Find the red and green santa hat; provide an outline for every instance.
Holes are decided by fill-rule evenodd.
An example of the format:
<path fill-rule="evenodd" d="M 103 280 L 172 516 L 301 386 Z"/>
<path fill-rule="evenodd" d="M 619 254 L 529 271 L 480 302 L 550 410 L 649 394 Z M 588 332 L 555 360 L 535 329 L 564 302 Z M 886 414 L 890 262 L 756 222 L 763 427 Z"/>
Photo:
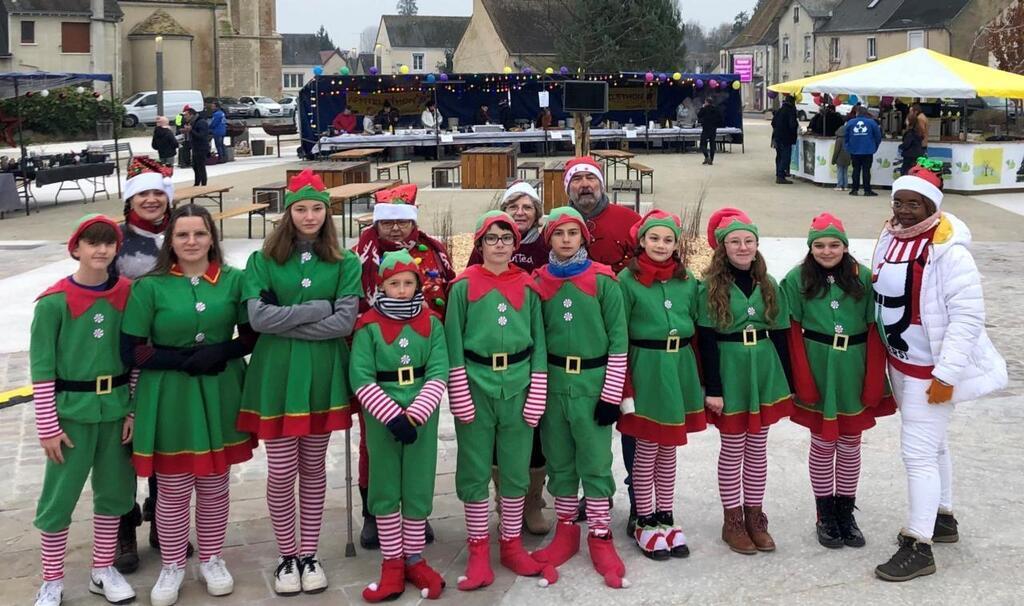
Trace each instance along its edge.
<path fill-rule="evenodd" d="M 73 233 L 69 239 L 67 245 L 68 252 L 74 258 L 74 251 L 83 232 L 92 225 L 101 223 L 110 226 L 114 231 L 116 235 L 116 250 L 119 251 L 123 242 L 123 234 L 117 223 L 111 218 L 101 214 L 95 213 L 86 215 L 79 220 Z"/>
<path fill-rule="evenodd" d="M 320 176 L 307 168 L 291 179 L 288 185 L 285 196 L 285 208 L 299 201 L 309 201 L 320 202 L 328 206 L 330 205 L 330 196 Z"/>
<path fill-rule="evenodd" d="M 514 237 L 514 248 L 520 247 L 521 236 L 512 217 L 506 212 L 499 210 L 493 210 L 485 213 L 478 219 L 474 233 L 474 243 L 478 244 L 483 237 L 492 226 L 497 223 L 505 223 L 512 233 Z"/>
<path fill-rule="evenodd" d="M 942 177 L 935 170 L 941 170 L 942 164 L 940 160 L 932 160 L 926 157 L 917 158 L 917 164 L 909 170 L 907 174 L 896 179 L 893 183 L 891 191 L 891 199 L 895 201 L 895 195 L 898 191 L 907 190 L 916 192 L 933 202 L 937 210 L 940 209 L 944 195 L 942 191 Z"/>
<path fill-rule="evenodd" d="M 838 239 L 848 246 L 849 244 L 848 238 L 842 221 L 833 215 L 827 212 L 823 212 L 815 217 L 812 221 L 808 235 L 807 243 L 810 247 L 814 240 L 825 237 L 830 237 Z"/>
<path fill-rule="evenodd" d="M 416 222 L 418 218 L 418 210 L 416 203 L 418 188 L 416 184 L 407 184 L 375 193 L 376 203 L 373 210 L 373 221 L 391 220 L 395 221 L 408 220 Z"/>
<path fill-rule="evenodd" d="M 630 233 L 633 243 L 638 244 L 648 230 L 654 227 L 665 227 L 671 230 L 678 241 L 681 235 L 681 218 L 675 214 L 659 209 L 653 209 L 646 214 L 631 228 Z"/>
<path fill-rule="evenodd" d="M 423 285 L 423 276 L 419 266 L 419 259 L 414 259 L 406 249 L 400 249 L 396 251 L 385 252 L 382 257 L 381 262 L 378 268 L 378 272 L 381 282 L 399 273 L 408 271 L 415 274 L 420 284 Z"/>
<path fill-rule="evenodd" d="M 549 243 L 555 229 L 563 225 L 570 223 L 574 223 L 578 225 L 581 231 L 584 248 L 590 242 L 591 236 L 586 224 L 586 222 L 578 211 L 568 206 L 554 208 L 547 217 L 543 232 L 544 242 Z"/>
<path fill-rule="evenodd" d="M 602 189 L 604 189 L 604 177 L 600 166 L 596 160 L 589 156 L 580 156 L 572 159 L 566 162 L 564 169 L 563 183 L 564 189 L 568 192 L 570 183 L 573 176 L 578 173 L 590 173 L 596 176 L 601 183 Z"/>
<path fill-rule="evenodd" d="M 709 245 L 714 249 L 731 233 L 737 231 L 748 231 L 754 234 L 755 238 L 759 238 L 758 228 L 744 211 L 730 207 L 725 207 L 714 212 L 708 220 L 707 234 Z"/>
<path fill-rule="evenodd" d="M 127 178 L 123 194 L 126 205 L 133 196 L 143 191 L 156 190 L 162 191 L 168 196 L 168 208 L 173 203 L 174 195 L 174 188 L 171 178 L 173 174 L 173 168 L 162 164 L 151 158 L 143 156 L 135 156 L 130 161 L 126 170 Z"/>

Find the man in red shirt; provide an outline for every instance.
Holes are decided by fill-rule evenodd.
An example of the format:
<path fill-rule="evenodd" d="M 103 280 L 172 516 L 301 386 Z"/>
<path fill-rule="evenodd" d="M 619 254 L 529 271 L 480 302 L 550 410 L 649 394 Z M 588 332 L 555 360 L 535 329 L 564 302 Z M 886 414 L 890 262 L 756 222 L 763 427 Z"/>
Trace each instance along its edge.
<path fill-rule="evenodd" d="M 354 133 L 356 129 L 357 118 L 347 106 L 342 112 L 336 115 L 332 123 L 332 128 L 339 133 Z"/>

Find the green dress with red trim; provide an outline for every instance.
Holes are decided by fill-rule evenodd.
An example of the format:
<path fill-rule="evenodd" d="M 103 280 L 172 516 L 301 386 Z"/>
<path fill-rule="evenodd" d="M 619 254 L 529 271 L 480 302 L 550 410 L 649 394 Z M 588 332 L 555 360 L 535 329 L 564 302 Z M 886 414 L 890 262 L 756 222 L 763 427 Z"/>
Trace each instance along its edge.
<path fill-rule="evenodd" d="M 206 475 L 223 474 L 231 465 L 250 460 L 256 441 L 250 434 L 236 429 L 245 374 L 245 362 L 241 359 L 227 360 L 225 370 L 219 374 L 192 376 L 181 370 L 141 370 L 134 396 L 135 418 L 133 463 L 139 476 L 147 477 L 154 473 Z M 235 268 L 211 263 L 204 276 L 188 278 L 173 267 L 170 274 L 144 277 L 135 282 L 124 314 L 122 330 L 125 334 L 150 340 L 154 347 L 183 348 L 227 342 L 233 338 L 236 326 L 249 322 L 242 298 L 243 273 Z"/>
<path fill-rule="evenodd" d="M 885 351 L 874 322 L 874 305 L 870 271 L 865 266 L 857 264 L 857 277 L 865 289 L 860 301 L 849 295 L 833 280 L 829 280 L 828 290 L 811 300 L 802 294 L 801 266 L 794 267 L 784 279 L 782 284 L 793 323 L 789 340 L 796 400 L 791 419 L 825 440 L 834 441 L 841 435 L 857 435 L 875 425 L 875 418 L 894 414 L 895 402 L 890 394 L 886 396 Z"/>
<path fill-rule="evenodd" d="M 327 433 L 351 427 L 349 400 L 352 395 L 348 379 L 349 348 L 344 339 L 307 340 L 264 333 L 260 335 L 252 355 L 243 395 L 243 404 L 238 427 L 262 439 Z M 324 300 L 332 303 L 343 297 L 362 297 L 361 270 L 357 257 L 349 251 L 342 250 L 342 259 L 336 262 L 323 261 L 314 253 L 297 251 L 283 264 L 278 264 L 258 250 L 250 256 L 246 267 L 243 300 L 258 299 L 263 289 L 275 292 L 281 306 L 296 305 L 316 300 Z"/>
<path fill-rule="evenodd" d="M 674 278 L 664 281 L 655 280 L 647 287 L 637 279 L 631 269 L 625 268 L 618 275 L 623 297 L 629 340 L 628 366 L 633 388 L 634 412 L 628 412 L 628 407 L 624 402 L 623 415 L 616 425 L 621 433 L 664 445 L 682 445 L 687 443 L 687 434 L 703 430 L 707 427 L 702 389 L 694 347 L 698 308 L 699 281 L 688 271 L 686 280 Z"/>
<path fill-rule="evenodd" d="M 722 414 L 718 415 L 708 412 L 708 419 L 724 434 L 757 433 L 764 427 L 775 423 L 791 414 L 792 408 L 791 392 L 780 357 L 774 345 L 763 331 L 789 328 L 789 316 L 784 295 L 772 276 L 767 276 L 775 287 L 779 310 L 774 322 L 768 321 L 760 286 L 756 285 L 748 298 L 736 284 L 730 284 L 730 299 L 731 323 L 725 328 L 718 327 L 709 307 L 707 284 L 701 283 L 698 298 L 698 329 L 717 331 L 737 340 L 730 341 L 718 339 L 719 361 L 724 403 Z M 747 345 L 742 340 L 743 330 L 750 331 Z"/>

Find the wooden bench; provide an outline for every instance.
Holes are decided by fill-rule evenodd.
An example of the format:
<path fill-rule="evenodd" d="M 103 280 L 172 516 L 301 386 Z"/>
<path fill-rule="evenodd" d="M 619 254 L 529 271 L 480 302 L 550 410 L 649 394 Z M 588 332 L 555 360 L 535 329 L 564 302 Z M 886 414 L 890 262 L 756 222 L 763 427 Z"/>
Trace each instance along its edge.
<path fill-rule="evenodd" d="M 433 188 L 446 187 L 456 187 L 460 185 L 461 161 L 445 161 L 439 163 L 432 167 L 431 171 L 432 175 L 431 183 Z"/>
<path fill-rule="evenodd" d="M 545 167 L 545 163 L 542 161 L 530 161 L 521 163 L 516 167 L 521 180 L 527 180 L 526 171 L 533 171 L 533 179 L 541 179 L 541 172 Z"/>
<path fill-rule="evenodd" d="M 287 184 L 284 180 L 271 183 L 252 187 L 252 203 L 257 204 L 262 203 L 261 198 L 270 198 L 271 202 L 269 202 L 271 212 L 281 212 L 284 207 L 284 200 L 286 193 Z"/>
<path fill-rule="evenodd" d="M 392 180 L 392 170 L 395 170 L 395 178 L 400 181 L 402 180 L 401 174 L 404 167 L 406 176 L 405 183 L 411 183 L 410 170 L 410 165 L 411 161 L 407 160 L 401 160 L 385 164 L 381 164 L 376 167 L 376 177 L 378 180 L 382 179 L 382 175 L 386 174 L 385 179 Z"/>
<path fill-rule="evenodd" d="M 618 180 L 613 182 L 610 190 L 613 196 L 612 202 L 618 204 L 618 192 L 629 192 L 633 193 L 635 197 L 634 202 L 634 210 L 639 213 L 640 209 L 640 204 L 641 182 L 637 180 Z"/>
<path fill-rule="evenodd" d="M 633 179 L 633 174 L 636 173 L 636 179 L 641 183 L 641 194 L 642 192 L 643 181 L 646 176 L 650 181 L 650 190 L 648 193 L 653 193 L 653 177 L 654 169 L 641 163 L 631 162 L 627 167 L 627 179 Z"/>
<path fill-rule="evenodd" d="M 260 215 L 263 220 L 263 238 L 266 238 L 266 212 L 270 205 L 265 203 L 259 204 L 252 204 L 245 206 L 230 209 L 217 213 L 212 216 L 213 220 L 220 222 L 221 228 L 221 239 L 224 239 L 223 226 L 224 219 L 248 214 L 248 238 L 252 239 L 252 219 L 253 215 Z"/>
<path fill-rule="evenodd" d="M 366 214 L 360 215 L 355 218 L 357 224 L 358 232 L 360 233 L 373 225 L 373 213 L 368 213 Z"/>

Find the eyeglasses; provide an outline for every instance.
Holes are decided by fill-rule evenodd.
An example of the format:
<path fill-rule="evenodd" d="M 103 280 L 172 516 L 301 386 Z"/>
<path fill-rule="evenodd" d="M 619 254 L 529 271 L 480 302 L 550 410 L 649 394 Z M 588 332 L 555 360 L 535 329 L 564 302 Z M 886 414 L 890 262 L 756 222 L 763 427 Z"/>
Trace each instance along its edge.
<path fill-rule="evenodd" d="M 504 234 L 500 235 L 494 234 L 487 234 L 482 237 L 484 243 L 491 246 L 496 245 L 499 241 L 503 244 L 508 245 L 514 244 L 515 238 L 513 234 Z"/>
<path fill-rule="evenodd" d="M 892 208 L 895 210 L 906 209 L 911 211 L 915 211 L 919 210 L 924 207 L 921 203 L 914 201 L 905 203 L 894 199 L 891 203 Z"/>
<path fill-rule="evenodd" d="M 381 228 L 388 230 L 392 229 L 396 227 L 403 229 L 405 229 L 412 226 L 413 221 L 409 220 L 382 220 L 378 222 Z"/>

